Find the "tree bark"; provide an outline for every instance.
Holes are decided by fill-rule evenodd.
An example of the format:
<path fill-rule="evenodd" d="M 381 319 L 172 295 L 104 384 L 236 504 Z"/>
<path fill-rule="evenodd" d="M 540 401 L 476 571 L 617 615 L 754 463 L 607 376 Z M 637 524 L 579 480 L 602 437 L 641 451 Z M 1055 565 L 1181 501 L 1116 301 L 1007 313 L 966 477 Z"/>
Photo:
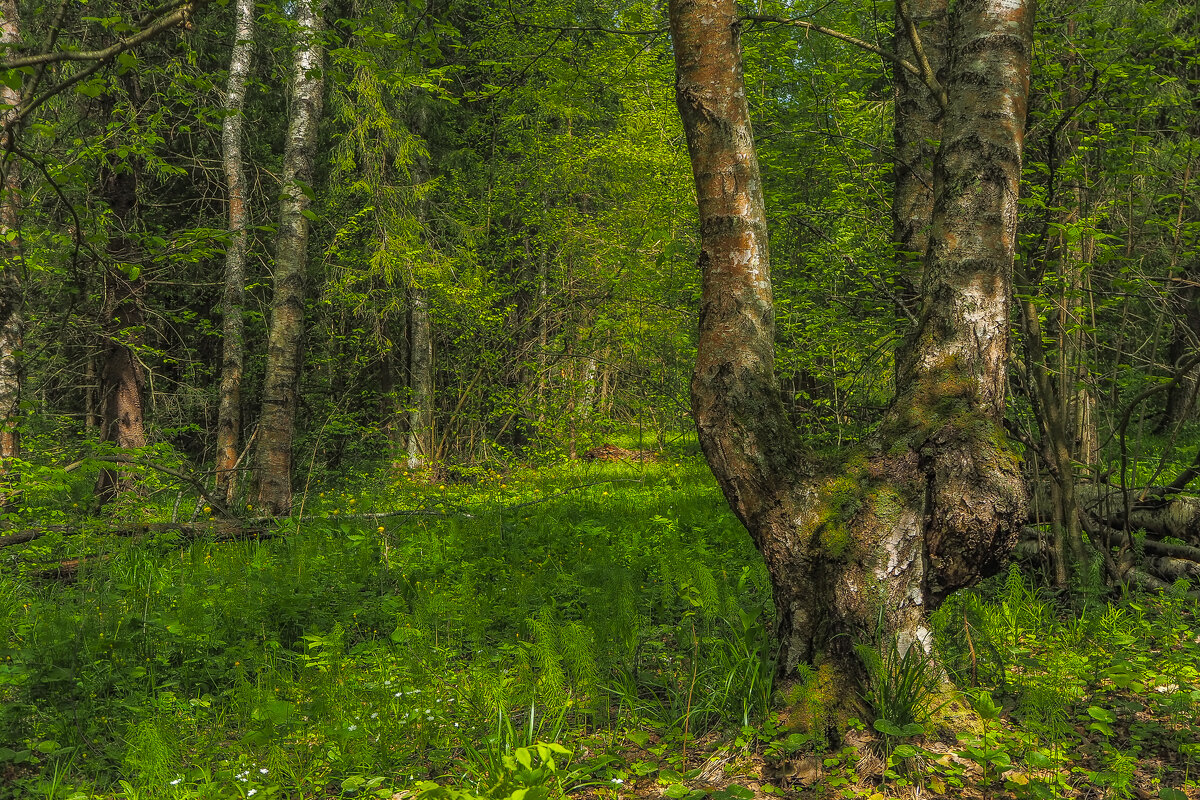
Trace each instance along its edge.
<path fill-rule="evenodd" d="M 1168 365 L 1173 368 L 1195 352 L 1200 342 L 1200 294 L 1195 283 L 1200 271 L 1193 268 L 1185 271 L 1181 281 L 1182 285 L 1171 292 L 1168 302 L 1169 308 L 1175 313 L 1172 322 L 1172 334 L 1167 353 Z M 1156 427 L 1156 433 L 1163 433 L 1180 424 L 1196 417 L 1197 391 L 1200 386 L 1200 367 L 1194 367 L 1181 380 L 1168 388 L 1163 413 Z"/>
<path fill-rule="evenodd" d="M 933 212 L 933 164 L 942 132 L 942 109 L 931 91 L 919 77 L 894 64 L 893 77 L 895 88 L 894 159 L 894 181 L 892 201 L 893 238 L 899 263 L 898 298 L 914 311 L 919 308 L 922 263 L 927 249 Z M 948 0 L 906 0 L 897 3 L 893 52 L 910 63 L 918 63 L 924 58 L 941 84 L 945 82 L 945 66 L 948 29 Z"/>
<path fill-rule="evenodd" d="M 4 127 L 3 156 L 3 180 L 0 186 L 0 291 L 0 507 L 7 507 L 12 501 L 11 487 L 18 481 L 11 461 L 21 456 L 18 425 L 22 383 L 20 354 L 25 333 L 24 298 L 20 274 L 22 266 L 21 240 L 19 236 L 20 186 L 21 182 L 19 162 L 13 153 L 17 140 L 16 116 L 21 97 L 20 90 L 0 85 L 0 103 L 8 108 L 0 113 L 0 122 Z M 10 51 L 20 41 L 20 20 L 16 0 L 0 0 L 0 44 Z"/>
<path fill-rule="evenodd" d="M 282 176 L 283 192 L 274 272 L 272 309 L 256 461 L 257 505 L 264 514 L 279 515 L 289 514 L 292 503 L 291 478 L 293 437 L 299 389 L 301 350 L 304 316 L 304 273 L 307 265 L 308 211 L 318 124 L 323 104 L 323 54 L 322 41 L 324 0 L 303 0 L 297 3 L 298 40 L 295 45 L 293 80 L 290 94 L 291 112 Z"/>
<path fill-rule="evenodd" d="M 246 260 L 249 231 L 249 211 L 246 173 L 242 145 L 244 134 L 243 110 L 254 47 L 254 0 L 236 0 L 235 40 L 232 51 L 222 132 L 223 157 L 228 193 L 228 218 L 230 241 L 226 256 L 225 283 L 222 301 L 223 329 L 222 367 L 217 428 L 216 485 L 218 494 L 224 493 L 226 502 L 232 502 L 238 485 L 235 470 L 238 458 L 241 416 L 241 386 L 245 348 L 243 312 Z"/>
<path fill-rule="evenodd" d="M 410 470 L 416 470 L 439 457 L 435 432 L 434 408 L 435 384 L 433 334 L 428 292 L 421 284 L 427 279 L 424 275 L 410 274 L 408 293 L 409 322 L 408 339 L 408 385 L 410 406 L 406 447 L 407 464 Z M 427 140 L 432 120 L 430 109 L 415 97 L 409 115 L 410 130 L 417 136 Z M 411 167 L 414 185 L 420 186 L 429 180 L 432 170 L 427 157 L 418 156 Z M 424 230 L 427 213 L 426 202 L 419 194 L 413 203 L 411 211 Z"/>
<path fill-rule="evenodd" d="M 409 384 L 410 404 L 408 434 L 406 448 L 407 463 L 410 470 L 420 469 L 434 454 L 433 405 L 434 384 L 433 367 L 433 340 L 427 295 L 421 290 L 414 288 L 409 291 Z"/>
<path fill-rule="evenodd" d="M 697 359 L 692 385 L 692 403 L 702 448 L 729 504 L 761 550 L 772 580 L 785 672 L 800 662 L 814 663 L 844 688 L 860 669 L 851 644 L 876 634 L 879 626 L 900 651 L 932 645 L 924 610 L 1001 565 L 1025 521 L 1024 490 L 1018 465 L 1003 436 L 1008 324 L 1023 124 L 1028 90 L 1033 10 L 1024 0 L 959 0 L 952 19 L 944 137 L 935 162 L 933 206 L 918 328 L 900 368 L 900 390 L 875 443 L 831 466 L 806 455 L 784 411 L 774 370 L 774 329 L 765 210 L 738 48 L 739 27 L 734 0 L 672 0 L 669 10 L 677 74 L 675 95 L 689 145 L 700 215 L 702 291 Z"/>
<path fill-rule="evenodd" d="M 143 367 L 135 351 L 144 323 L 142 301 L 145 285 L 133 260 L 133 248 L 128 235 L 136 207 L 137 176 L 132 164 L 122 164 L 106 170 L 102 192 L 113 215 L 108 246 L 109 263 L 105 265 L 102 335 L 102 362 L 99 393 L 100 415 L 100 440 L 124 450 L 146 446 L 143 405 L 145 379 Z M 102 505 L 119 493 L 133 489 L 134 476 L 130 471 L 106 467 L 100 472 L 94 492 Z"/>

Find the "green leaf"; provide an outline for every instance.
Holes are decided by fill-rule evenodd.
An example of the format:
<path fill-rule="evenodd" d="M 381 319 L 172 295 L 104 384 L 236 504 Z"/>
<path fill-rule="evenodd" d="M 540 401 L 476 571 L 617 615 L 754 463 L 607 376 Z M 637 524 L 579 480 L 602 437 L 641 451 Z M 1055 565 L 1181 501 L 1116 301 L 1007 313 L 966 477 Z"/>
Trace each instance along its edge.
<path fill-rule="evenodd" d="M 1001 709 L 989 692 L 980 692 L 973 697 L 975 710 L 985 719 L 995 719 L 999 717 Z"/>
<path fill-rule="evenodd" d="M 642 731 L 637 731 L 631 730 L 626 732 L 626 735 L 629 740 L 640 747 L 645 748 L 649 742 L 649 734 Z"/>
<path fill-rule="evenodd" d="M 316 201 L 316 195 L 312 186 L 304 182 L 297 179 L 294 183 L 310 201 Z"/>
<path fill-rule="evenodd" d="M 529 748 L 523 748 L 525 747 L 516 749 L 514 754 L 517 761 L 527 769 L 532 769 L 532 754 Z"/>
<path fill-rule="evenodd" d="M 689 795 L 691 791 L 681 784 L 677 783 L 668 787 L 663 794 L 672 800 L 681 800 Z"/>
<path fill-rule="evenodd" d="M 886 719 L 876 719 L 872 726 L 878 731 L 886 735 L 896 737 L 900 737 L 905 735 L 903 729 Z"/>
<path fill-rule="evenodd" d="M 1187 800 L 1187 795 L 1182 791 L 1175 788 L 1165 787 L 1160 790 L 1159 796 L 1160 800 Z"/>

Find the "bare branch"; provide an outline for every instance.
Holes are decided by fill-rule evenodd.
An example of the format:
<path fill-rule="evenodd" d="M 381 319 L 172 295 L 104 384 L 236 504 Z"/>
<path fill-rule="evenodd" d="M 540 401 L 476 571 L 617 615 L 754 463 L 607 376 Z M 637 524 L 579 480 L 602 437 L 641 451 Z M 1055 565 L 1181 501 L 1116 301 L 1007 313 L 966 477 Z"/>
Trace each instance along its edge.
<path fill-rule="evenodd" d="M 45 52 L 16 58 L 0 63 L 0 69 L 9 70 L 25 67 L 68 61 L 87 62 L 94 61 L 107 62 L 124 52 L 187 20 L 200 7 L 209 0 L 188 0 L 183 5 L 144 28 L 118 41 L 109 47 L 98 50 Z"/>
<path fill-rule="evenodd" d="M 897 0 L 896 7 L 896 12 L 904 22 L 908 37 L 918 61 L 921 79 L 938 103 L 943 113 L 947 110 L 948 103 L 948 95 L 937 79 L 924 48 L 915 23 L 907 12 L 903 0 Z"/>
<path fill-rule="evenodd" d="M 820 33 L 843 41 L 880 56 L 896 64 L 905 70 L 925 80 L 925 76 L 920 68 L 896 54 L 865 41 L 833 29 L 802 20 L 785 18 L 767 15 L 746 15 L 739 18 L 744 21 L 751 21 L 763 24 L 771 24 L 798 27 Z"/>

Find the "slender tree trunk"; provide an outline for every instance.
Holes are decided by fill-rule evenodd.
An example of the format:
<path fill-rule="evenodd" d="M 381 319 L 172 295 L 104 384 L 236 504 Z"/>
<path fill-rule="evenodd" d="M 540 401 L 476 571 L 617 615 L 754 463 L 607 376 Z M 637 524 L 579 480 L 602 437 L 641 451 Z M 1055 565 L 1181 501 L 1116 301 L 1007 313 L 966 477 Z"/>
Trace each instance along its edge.
<path fill-rule="evenodd" d="M 103 193 L 113 214 L 113 227 L 109 236 L 108 253 L 111 263 L 106 265 L 104 273 L 103 337 L 99 395 L 100 413 L 100 440 L 123 449 L 140 448 L 146 445 L 143 404 L 145 380 L 144 371 L 135 351 L 144 321 L 142 302 L 145 285 L 133 260 L 133 249 L 128 234 L 135 213 L 137 178 L 132 165 L 125 164 L 106 172 Z M 133 475 L 127 470 L 106 468 L 101 470 L 95 490 L 97 498 L 101 504 L 111 500 L 117 493 L 133 489 Z"/>
<path fill-rule="evenodd" d="M 95 352 L 90 352 L 86 357 L 85 377 L 86 385 L 84 395 L 84 401 L 85 407 L 84 411 L 85 429 L 89 435 L 97 435 L 100 427 L 99 398 L 99 378 L 96 361 L 96 356 Z"/>
<path fill-rule="evenodd" d="M 536 402 L 537 412 L 536 419 L 539 426 L 546 422 L 549 327 L 547 260 L 545 254 L 539 254 L 536 264 L 537 268 L 536 282 L 537 286 L 537 310 L 536 333 L 537 337 L 535 367 L 537 371 L 536 380 Z"/>
<path fill-rule="evenodd" d="M 897 295 L 914 313 L 920 306 L 921 273 L 933 214 L 933 164 L 942 132 L 942 110 L 933 94 L 920 78 L 896 65 L 892 70 L 895 89 L 894 161 L 894 183 L 892 201 L 893 237 L 900 268 Z M 912 64 L 925 58 L 941 84 L 945 81 L 946 52 L 948 32 L 948 0 L 900 0 L 897 4 L 894 38 L 894 52 Z"/>
<path fill-rule="evenodd" d="M 409 294 L 409 378 L 410 400 L 409 424 L 406 450 L 408 469 L 419 469 L 434 453 L 433 402 L 434 391 L 433 356 L 433 337 L 427 297 L 423 291 L 413 288 Z"/>
<path fill-rule="evenodd" d="M 1200 341 L 1200 295 L 1195 284 L 1197 270 L 1186 268 L 1179 270 L 1181 244 L 1190 185 L 1193 175 L 1193 162 L 1189 159 L 1183 178 L 1171 252 L 1170 277 L 1181 282 L 1174 287 L 1167 304 L 1175 311 L 1172 336 L 1167 355 L 1169 368 L 1173 368 L 1195 349 Z M 1200 381 L 1200 369 L 1196 369 L 1169 389 L 1163 414 L 1155 430 L 1160 433 L 1175 425 L 1193 418 L 1195 414 L 1197 385 Z"/>
<path fill-rule="evenodd" d="M 425 276 L 412 275 L 408 292 L 409 320 L 409 368 L 408 372 L 410 409 L 406 452 L 409 469 L 417 469 L 439 456 L 434 423 L 434 408 L 435 384 L 433 334 L 427 289 L 421 285 Z M 430 110 L 415 99 L 410 115 L 410 125 L 414 134 L 426 140 L 431 125 Z M 413 183 L 420 185 L 428 180 L 432 170 L 427 160 L 419 157 L 412 166 Z M 418 199 L 413 205 L 412 212 L 423 228 L 426 216 L 426 203 Z"/>
<path fill-rule="evenodd" d="M 1200 294 L 1194 282 L 1200 274 L 1200 270 L 1190 269 L 1185 271 L 1182 280 L 1184 285 L 1171 291 L 1169 305 L 1174 312 L 1172 336 L 1167 351 L 1169 374 L 1200 346 Z M 1196 410 L 1197 389 L 1200 384 L 1200 367 L 1196 367 L 1168 390 L 1163 413 L 1156 427 L 1156 432 L 1162 433 L 1181 423 L 1195 418 Z"/>
<path fill-rule="evenodd" d="M 20 276 L 22 261 L 19 230 L 20 192 L 20 173 L 19 162 L 12 153 L 16 143 L 17 131 L 8 126 L 2 153 L 3 179 L 0 189 L 0 291 L 0 507 L 7 507 L 12 500 L 11 487 L 17 480 L 12 460 L 20 456 L 18 423 L 21 392 L 21 351 L 25 330 L 23 303 L 24 298 Z M 0 44 L 12 48 L 20 39 L 20 22 L 16 0 L 0 0 Z M 0 122 L 9 123 L 20 100 L 20 90 L 0 85 L 0 103 L 9 109 L 0 112 Z"/>
<path fill-rule="evenodd" d="M 274 274 L 272 308 L 256 461 L 257 503 L 262 512 L 278 516 L 289 513 L 292 505 L 291 479 L 293 437 L 299 390 L 304 314 L 304 273 L 307 265 L 308 209 L 317 131 L 323 100 L 323 49 L 320 41 L 323 25 L 324 0 L 301 0 L 297 4 L 298 38 L 295 49 L 289 128 L 282 176 L 283 190 Z"/>
<path fill-rule="evenodd" d="M 243 152 L 244 122 L 243 110 L 254 45 L 254 0 L 236 0 L 237 19 L 234 45 L 232 51 L 222 134 L 224 167 L 228 191 L 228 218 L 230 241 L 226 256 L 225 284 L 222 302 L 223 326 L 223 348 L 217 432 L 216 481 L 218 494 L 224 489 L 226 501 L 233 502 L 238 483 L 234 472 L 238 457 L 241 415 L 241 387 L 245 346 L 243 314 L 246 262 L 249 228 L 248 192 Z"/>
<path fill-rule="evenodd" d="M 1008 322 L 1023 125 L 1028 87 L 1033 11 L 1023 0 L 958 0 L 950 28 L 949 107 L 934 171 L 934 199 L 919 326 L 900 368 L 900 392 L 872 447 L 831 467 L 806 454 L 783 409 L 774 370 L 774 327 L 764 202 L 750 124 L 738 44 L 739 27 L 734 0 L 672 0 L 669 9 L 677 74 L 676 94 L 691 157 L 700 215 L 702 292 L 692 403 L 702 448 L 728 502 L 763 553 L 772 581 L 785 671 L 808 661 L 851 696 L 850 680 L 860 668 L 851 644 L 874 633 L 880 620 L 898 650 L 932 644 L 923 614 L 947 594 L 1000 567 L 1025 518 L 1023 481 L 1001 427 L 1005 398 Z"/>

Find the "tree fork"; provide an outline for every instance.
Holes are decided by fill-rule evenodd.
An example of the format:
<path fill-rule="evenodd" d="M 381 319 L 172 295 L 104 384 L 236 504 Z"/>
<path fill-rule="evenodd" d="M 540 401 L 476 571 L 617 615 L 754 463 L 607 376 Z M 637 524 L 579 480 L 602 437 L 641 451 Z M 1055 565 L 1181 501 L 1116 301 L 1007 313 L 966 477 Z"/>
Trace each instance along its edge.
<path fill-rule="evenodd" d="M 960 1 L 951 29 L 952 66 L 948 73 L 945 141 L 935 161 L 932 221 L 923 281 L 924 310 L 900 371 L 900 389 L 877 438 L 864 453 L 846 455 L 838 466 L 822 466 L 806 455 L 784 412 L 774 371 L 774 328 L 765 209 L 738 46 L 739 28 L 734 0 L 671 0 L 670 15 L 677 75 L 676 96 L 690 152 L 700 217 L 702 289 L 697 360 L 692 383 L 692 402 L 702 448 L 729 504 L 758 545 L 771 575 L 783 649 L 780 667 L 786 672 L 802 661 L 830 667 L 835 684 L 844 684 L 861 671 L 850 643 L 879 633 L 901 650 L 931 644 L 924 611 L 952 591 L 998 568 L 1024 522 L 1024 490 L 1018 465 L 1002 433 L 1009 297 L 1015 237 L 1016 205 L 1032 31 L 1032 9 L 1022 2 Z"/>

